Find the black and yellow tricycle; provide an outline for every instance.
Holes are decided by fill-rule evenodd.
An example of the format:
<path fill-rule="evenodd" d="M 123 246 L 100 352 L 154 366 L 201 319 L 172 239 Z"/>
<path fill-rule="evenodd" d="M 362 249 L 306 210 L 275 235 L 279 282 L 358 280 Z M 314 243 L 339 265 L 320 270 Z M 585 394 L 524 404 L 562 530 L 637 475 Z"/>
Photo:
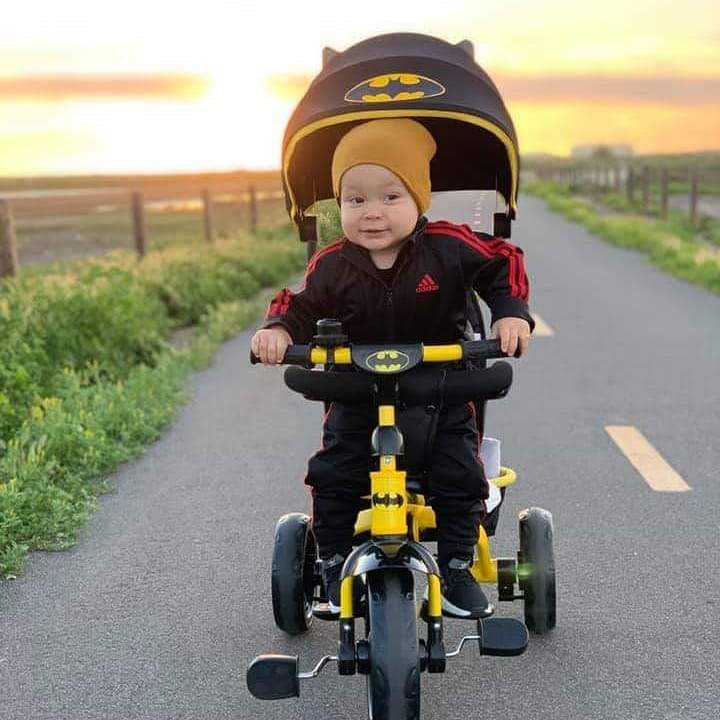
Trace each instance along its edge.
<path fill-rule="evenodd" d="M 507 617 L 478 619 L 476 633 L 463 637 L 457 649 L 448 653 L 444 645 L 440 576 L 435 556 L 421 542 L 433 537 L 436 516 L 417 485 L 406 480 L 406 472 L 397 468 L 403 449 L 403 437 L 394 420 L 398 403 L 426 404 L 437 396 L 437 373 L 430 375 L 423 368 L 435 363 L 470 362 L 478 368 L 442 372 L 442 397 L 447 404 L 496 399 L 505 396 L 512 382 L 512 367 L 502 360 L 484 368 L 487 359 L 505 357 L 497 340 L 477 340 L 442 346 L 410 345 L 347 345 L 340 324 L 330 319 L 319 321 L 314 345 L 290 345 L 283 362 L 292 366 L 285 373 L 286 386 L 310 399 L 327 402 L 362 403 L 374 399 L 379 419 L 371 440 L 372 454 L 378 458 L 378 469 L 370 473 L 370 508 L 359 513 L 354 530 L 358 544 L 345 561 L 341 574 L 338 654 L 323 657 L 313 670 L 301 674 L 297 656 L 264 655 L 255 659 L 247 670 L 247 685 L 254 696 L 263 700 L 299 696 L 300 680 L 316 677 L 326 664 L 336 662 L 341 675 L 366 674 L 370 720 L 407 720 L 420 717 L 420 672 L 445 672 L 447 659 L 458 656 L 467 641 L 477 641 L 482 655 L 514 656 L 526 651 L 529 629 L 541 634 L 555 626 L 555 574 L 550 513 L 534 507 L 519 514 L 520 547 L 516 558 L 492 559 L 485 527 L 480 526 L 472 572 L 478 582 L 497 584 L 499 602 L 523 599 L 525 623 Z M 293 512 L 279 519 L 275 535 L 272 566 L 272 598 L 276 625 L 290 635 L 308 631 L 315 610 L 327 601 L 309 516 Z M 427 600 L 420 606 L 416 601 L 414 572 L 427 576 Z M 516 480 L 513 470 L 502 466 L 500 475 L 490 481 L 502 489 Z M 364 619 L 365 638 L 355 639 L 355 619 Z M 418 638 L 417 615 L 427 623 L 427 638 Z M 357 372 L 339 372 L 332 369 L 351 364 Z M 327 370 L 318 372 L 308 367 L 322 364 Z"/>
<path fill-rule="evenodd" d="M 363 674 L 367 677 L 368 714 L 371 720 L 419 719 L 421 672 L 441 673 L 470 641 L 477 642 L 482 655 L 518 655 L 526 650 L 529 632 L 543 633 L 555 626 L 556 600 L 552 517 L 545 509 L 530 508 L 519 513 L 519 548 L 515 557 L 492 559 L 488 539 L 495 527 L 480 526 L 472 572 L 477 582 L 497 584 L 498 601 L 523 601 L 525 622 L 510 618 L 486 617 L 449 653 L 444 644 L 440 575 L 435 556 L 422 542 L 434 539 L 436 521 L 431 502 L 402 469 L 403 437 L 394 420 L 397 404 L 428 404 L 429 393 L 436 393 L 438 369 L 456 363 L 460 369 L 442 370 L 444 403 L 475 403 L 479 434 L 483 434 L 485 401 L 504 397 L 512 383 L 512 368 L 506 361 L 486 362 L 504 357 L 497 340 L 487 340 L 476 298 L 469 297 L 467 339 L 447 346 L 349 344 L 337 321 L 320 320 L 313 344 L 289 346 L 284 359 L 286 385 L 310 399 L 329 402 L 376 404 L 378 420 L 371 444 L 378 467 L 370 475 L 369 509 L 359 512 L 355 528 L 356 543 L 341 572 L 338 653 L 323 657 L 311 671 L 299 672 L 298 657 L 271 655 L 256 657 L 247 670 L 247 684 L 253 696 L 265 700 L 299 696 L 300 681 L 316 677 L 327 664 L 336 662 L 340 675 Z M 495 84 L 474 61 L 471 42 L 452 44 L 428 35 L 397 33 L 371 38 L 340 52 L 325 48 L 323 65 L 289 120 L 282 147 L 282 179 L 287 209 L 311 258 L 316 249 L 320 201 L 332 199 L 331 158 L 339 139 L 356 124 L 381 117 L 408 117 L 422 123 L 434 137 L 438 149 L 430 164 L 432 191 L 476 190 L 494 193 L 497 210 L 489 218 L 487 233 L 508 238 L 517 207 L 519 156 L 514 126 Z M 276 626 L 292 636 L 307 631 L 314 617 L 322 618 L 328 601 L 309 517 L 293 512 L 278 520 L 274 539 L 271 586 Z M 513 470 L 504 467 L 490 480 L 502 495 L 515 478 Z M 415 576 L 427 578 L 426 600 L 417 602 Z M 363 637 L 356 637 L 355 620 L 364 623 Z M 428 626 L 424 637 L 418 637 L 418 619 Z"/>

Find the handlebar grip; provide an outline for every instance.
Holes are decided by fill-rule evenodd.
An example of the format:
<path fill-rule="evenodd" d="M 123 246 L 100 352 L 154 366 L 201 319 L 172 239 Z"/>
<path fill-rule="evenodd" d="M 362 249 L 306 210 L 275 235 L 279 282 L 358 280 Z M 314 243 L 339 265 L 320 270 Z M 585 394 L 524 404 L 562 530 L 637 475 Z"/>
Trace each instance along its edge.
<path fill-rule="evenodd" d="M 305 366 L 310 364 L 311 345 L 290 345 L 287 349 L 283 361 L 284 364 L 297 365 Z"/>
<path fill-rule="evenodd" d="M 281 364 L 300 365 L 310 365 L 310 357 L 311 345 L 289 345 Z M 261 359 L 250 350 L 250 363 L 254 365 L 262 362 Z"/>
<path fill-rule="evenodd" d="M 503 358 L 509 357 L 507 353 L 503 352 L 501 348 L 501 341 L 496 338 L 491 339 L 470 341 L 463 342 L 464 352 L 465 359 L 485 360 Z M 520 345 L 512 357 L 520 358 Z"/>

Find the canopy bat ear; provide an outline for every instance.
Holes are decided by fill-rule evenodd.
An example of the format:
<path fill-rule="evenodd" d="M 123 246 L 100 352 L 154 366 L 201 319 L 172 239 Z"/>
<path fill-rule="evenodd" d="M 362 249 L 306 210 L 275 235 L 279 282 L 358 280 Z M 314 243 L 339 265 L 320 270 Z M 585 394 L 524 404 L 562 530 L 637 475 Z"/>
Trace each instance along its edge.
<path fill-rule="evenodd" d="M 332 58 L 339 54 L 338 52 L 333 49 L 329 47 L 324 47 L 322 51 L 322 66 L 325 67 Z"/>
<path fill-rule="evenodd" d="M 474 60 L 474 48 L 473 44 L 470 40 L 464 39 L 455 45 L 464 51 Z"/>

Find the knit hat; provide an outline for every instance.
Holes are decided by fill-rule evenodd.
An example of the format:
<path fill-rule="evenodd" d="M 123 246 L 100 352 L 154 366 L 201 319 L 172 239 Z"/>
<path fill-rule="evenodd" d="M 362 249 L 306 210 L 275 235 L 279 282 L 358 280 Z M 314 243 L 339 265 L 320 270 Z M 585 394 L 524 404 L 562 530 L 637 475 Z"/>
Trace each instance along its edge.
<path fill-rule="evenodd" d="M 429 164 L 436 151 L 436 144 L 431 134 L 418 122 L 405 118 L 371 120 L 354 127 L 344 135 L 336 147 L 332 163 L 332 181 L 333 191 L 336 198 L 340 197 L 340 184 L 343 174 L 353 166 L 361 164 L 374 164 L 381 165 L 400 177 L 415 201 L 419 214 L 423 214 L 430 205 L 430 194 L 431 190 Z"/>

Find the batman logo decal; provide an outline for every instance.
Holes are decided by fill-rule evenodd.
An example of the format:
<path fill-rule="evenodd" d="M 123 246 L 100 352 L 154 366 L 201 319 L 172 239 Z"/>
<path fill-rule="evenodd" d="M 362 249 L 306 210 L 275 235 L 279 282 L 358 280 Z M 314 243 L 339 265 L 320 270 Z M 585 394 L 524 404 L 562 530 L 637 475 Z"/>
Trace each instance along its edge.
<path fill-rule="evenodd" d="M 376 373 L 392 373 L 399 372 L 408 367 L 410 360 L 409 356 L 403 352 L 396 350 L 385 350 L 372 353 L 366 358 L 365 363 L 368 369 Z"/>
<path fill-rule="evenodd" d="M 412 73 L 393 73 L 376 76 L 357 84 L 347 92 L 344 99 L 348 102 L 363 103 L 404 101 L 423 99 L 442 95 L 447 91 L 438 81 Z"/>
<path fill-rule="evenodd" d="M 404 502 L 403 496 L 399 494 L 385 494 L 381 495 L 377 493 L 372 495 L 372 505 L 382 505 L 388 508 L 391 506 L 396 506 L 401 507 Z"/>

